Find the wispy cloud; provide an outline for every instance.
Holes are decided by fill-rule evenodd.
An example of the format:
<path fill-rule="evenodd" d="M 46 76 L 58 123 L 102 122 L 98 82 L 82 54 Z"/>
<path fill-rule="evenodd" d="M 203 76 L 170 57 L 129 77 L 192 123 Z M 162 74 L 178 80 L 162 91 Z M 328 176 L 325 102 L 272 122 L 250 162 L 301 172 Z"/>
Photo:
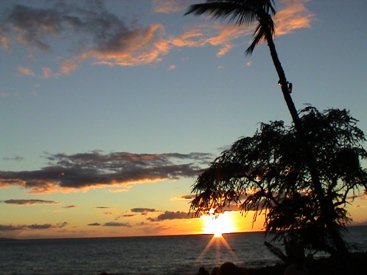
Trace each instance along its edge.
<path fill-rule="evenodd" d="M 195 195 L 191 194 L 189 195 L 184 195 L 177 197 L 173 198 L 173 200 L 182 201 L 192 201 L 195 197 Z"/>
<path fill-rule="evenodd" d="M 130 211 L 134 213 L 143 213 L 152 212 L 156 212 L 156 210 L 151 208 L 132 208 Z"/>
<path fill-rule="evenodd" d="M 84 189 L 113 186 L 123 186 L 140 183 L 146 183 L 186 177 L 193 177 L 197 175 L 205 164 L 206 165 L 211 158 L 211 154 L 201 153 L 195 153 L 183 154 L 177 153 L 155 154 L 136 154 L 123 152 L 119 153 L 102 154 L 101 152 L 93 152 L 71 155 L 61 154 L 49 155 L 48 158 L 51 164 L 39 170 L 29 171 L 0 171 L 0 187 L 17 186 L 23 187 L 29 189 L 31 193 L 43 193 L 59 191 L 64 192 Z"/>
<path fill-rule="evenodd" d="M 278 11 L 274 19 L 276 25 L 276 29 L 275 31 L 277 36 L 280 36 L 288 34 L 298 29 L 310 28 L 313 17 L 314 19 L 314 14 L 309 11 L 305 6 L 305 1 L 299 0 L 281 0 L 280 2 L 285 6 Z"/>
<path fill-rule="evenodd" d="M 57 201 L 44 200 L 36 199 L 9 199 L 1 202 L 8 204 L 25 205 L 50 205 L 59 204 L 59 202 Z"/>
<path fill-rule="evenodd" d="M 89 223 L 88 226 L 101 226 L 101 224 L 96 222 L 92 223 Z"/>
<path fill-rule="evenodd" d="M 49 51 L 52 47 L 52 41 L 67 34 L 78 34 L 78 37 L 83 37 L 83 44 L 79 46 L 78 54 L 66 59 L 62 62 L 58 71 L 54 71 L 47 67 L 43 69 L 43 77 L 59 76 L 68 74 L 77 68 L 85 59 L 94 59 L 97 64 L 128 66 L 136 66 L 159 61 L 160 55 L 167 51 L 167 45 L 163 41 L 164 27 L 160 24 L 152 24 L 146 27 L 139 26 L 134 23 L 128 23 L 106 9 L 101 1 L 93 1 L 84 6 L 81 2 L 65 2 L 42 8 L 37 8 L 24 5 L 14 5 L 3 17 L 0 23 L 0 44 L 7 49 L 11 43 L 21 43 L 27 46 L 43 51 Z M 30 68 L 21 71 L 28 74 L 32 72 Z"/>
<path fill-rule="evenodd" d="M 170 45 L 174 47 L 199 47 L 212 46 L 219 47 L 217 54 L 218 58 L 224 56 L 233 46 L 233 40 L 237 39 L 248 34 L 252 33 L 253 29 L 235 25 L 228 25 L 216 23 L 214 24 L 202 24 L 194 26 L 189 29 L 181 34 L 177 36 L 173 36 L 168 40 Z"/>
<path fill-rule="evenodd" d="M 180 35 L 171 39 L 170 43 L 176 47 L 196 47 L 213 46 L 218 47 L 217 57 L 221 57 L 225 55 L 233 48 L 239 46 L 234 43 L 239 38 L 251 35 L 254 31 L 255 25 L 243 25 L 239 26 L 234 24 L 227 24 L 224 22 L 222 23 L 196 25 Z M 274 18 L 276 29 L 276 35 L 281 36 L 289 34 L 298 29 L 309 28 L 314 15 L 306 8 L 302 0 L 281 0 L 281 7 Z"/>
<path fill-rule="evenodd" d="M 63 208 L 68 209 L 75 208 L 78 206 L 74 205 L 68 205 L 63 207 Z"/>
<path fill-rule="evenodd" d="M 166 220 L 183 219 L 188 219 L 193 218 L 189 213 L 185 212 L 178 211 L 174 212 L 170 211 L 165 211 L 165 212 L 161 214 L 154 218 L 147 218 L 147 220 L 154 222 L 162 221 Z"/>
<path fill-rule="evenodd" d="M 153 11 L 157 13 L 161 13 L 168 14 L 172 13 L 183 12 L 188 6 L 194 2 L 195 1 L 189 0 L 153 0 L 152 3 Z"/>
<path fill-rule="evenodd" d="M 19 74 L 26 76 L 35 76 L 35 74 L 31 68 L 27 67 L 18 67 L 18 70 Z"/>
<path fill-rule="evenodd" d="M 57 229 L 63 228 L 69 224 L 66 222 L 61 222 L 63 223 L 53 224 L 55 225 L 49 224 L 36 224 L 22 225 L 4 224 L 0 224 L 0 232 L 12 231 L 29 230 L 44 230 L 56 228 Z"/>
<path fill-rule="evenodd" d="M 71 50 L 73 56 L 65 57 L 60 63 L 58 69 L 52 69 L 47 66 L 42 69 L 42 77 L 46 78 L 70 74 L 78 68 L 80 64 L 88 60 L 95 64 L 114 66 L 137 66 L 155 63 L 161 61 L 163 57 L 175 48 L 212 46 L 218 48 L 217 56 L 221 57 L 227 54 L 234 47 L 242 46 L 244 42 L 236 43 L 238 39 L 253 33 L 253 26 L 245 26 L 227 25 L 226 22 L 195 25 L 176 35 L 168 34 L 164 25 L 160 23 L 154 23 L 144 26 L 133 21 L 129 22 L 106 9 L 101 1 L 88 1 L 88 5 L 83 5 L 83 1 L 77 2 L 64 2 L 57 4 L 51 1 L 47 7 L 39 8 L 23 5 L 15 5 L 4 13 L 0 21 L 0 44 L 4 48 L 8 48 L 11 43 L 21 43 L 27 46 L 43 51 L 51 50 L 54 42 L 64 36 L 83 38 L 83 43 L 77 43 L 79 48 Z M 284 35 L 299 29 L 310 27 L 313 16 L 307 9 L 302 0 L 282 0 L 279 11 L 275 17 L 276 27 L 276 36 Z M 156 0 L 152 2 L 154 12 L 167 13 L 182 11 L 192 3 L 188 0 Z M 35 74 L 31 67 L 19 67 L 19 73 L 30 76 Z"/>
<path fill-rule="evenodd" d="M 124 223 L 116 222 L 111 221 L 113 222 L 108 222 L 104 224 L 103 225 L 103 226 L 114 227 L 130 227 L 132 226 L 128 223 Z"/>

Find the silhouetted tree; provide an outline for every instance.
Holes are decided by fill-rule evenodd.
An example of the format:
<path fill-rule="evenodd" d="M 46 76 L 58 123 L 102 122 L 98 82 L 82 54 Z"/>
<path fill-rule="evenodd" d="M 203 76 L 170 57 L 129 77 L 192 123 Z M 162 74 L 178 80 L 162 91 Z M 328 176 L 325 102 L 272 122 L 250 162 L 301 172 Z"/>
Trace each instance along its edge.
<path fill-rule="evenodd" d="M 327 233 L 329 229 L 324 222 L 320 206 L 306 161 L 305 152 L 302 148 L 294 126 L 285 126 L 283 121 L 275 121 L 267 124 L 263 123 L 254 136 L 241 138 L 214 160 L 210 166 L 200 174 L 192 190 L 196 195 L 191 204 L 191 209 L 198 213 L 215 209 L 220 212 L 232 203 L 239 205 L 241 210 L 245 212 L 254 211 L 254 221 L 261 212 L 265 215 L 265 231 L 275 233 L 276 237 L 285 240 L 291 236 L 303 241 L 304 247 L 312 249 L 325 251 L 335 255 L 339 248 L 334 239 Z M 316 164 L 319 170 L 322 187 L 327 200 L 332 201 L 332 219 L 337 229 L 342 231 L 350 221 L 345 206 L 350 202 L 361 192 L 363 187 L 367 190 L 367 171 L 360 166 L 360 159 L 367 159 L 367 151 L 361 146 L 365 139 L 364 133 L 356 125 L 357 121 L 346 110 L 330 109 L 322 113 L 312 107 L 307 107 L 300 112 L 301 116 L 300 120 L 306 136 L 314 148 L 314 155 Z"/>
<path fill-rule="evenodd" d="M 312 147 L 304 132 L 300 118 L 291 96 L 292 88 L 292 84 L 288 82 L 276 50 L 273 38 L 275 30 L 273 18 L 276 12 L 274 5 L 274 0 L 208 0 L 204 3 L 191 5 L 186 13 L 189 14 L 201 15 L 205 14 L 215 18 L 221 18 L 240 25 L 258 22 L 253 35 L 253 41 L 246 51 L 247 54 L 252 54 L 256 46 L 262 41 L 266 41 L 276 70 L 279 78 L 279 83 L 284 98 L 291 116 L 300 141 L 299 146 L 304 150 L 305 164 L 308 168 L 310 172 L 311 182 L 318 200 L 321 213 L 321 218 L 328 228 L 327 232 L 333 240 L 340 254 L 346 254 L 347 250 L 344 242 L 333 219 L 335 214 L 332 201 L 328 200 L 327 196 L 324 192 L 313 153 L 316 151 Z"/>

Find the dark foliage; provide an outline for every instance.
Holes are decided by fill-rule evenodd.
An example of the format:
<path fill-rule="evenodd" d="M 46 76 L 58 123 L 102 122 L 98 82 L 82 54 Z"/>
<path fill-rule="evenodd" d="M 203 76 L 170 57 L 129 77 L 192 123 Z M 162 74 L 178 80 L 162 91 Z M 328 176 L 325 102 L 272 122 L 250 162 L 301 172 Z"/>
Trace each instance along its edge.
<path fill-rule="evenodd" d="M 193 188 L 196 196 L 191 205 L 192 210 L 197 213 L 204 212 L 214 209 L 218 212 L 222 211 L 231 204 L 237 204 L 244 213 L 254 211 L 254 221 L 260 213 L 265 213 L 265 228 L 267 232 L 275 233 L 276 237 L 288 242 L 290 237 L 303 240 L 303 246 L 314 250 L 332 252 L 336 249 L 327 232 L 327 228 L 322 219 L 319 202 L 315 193 L 303 148 L 300 144 L 294 126 L 286 127 L 282 121 L 275 121 L 267 124 L 263 123 L 254 136 L 241 138 L 212 162 L 211 166 L 202 172 Z M 363 191 L 367 189 L 367 171 L 361 167 L 360 160 L 367 158 L 367 151 L 361 146 L 365 139 L 363 132 L 356 126 L 357 120 L 350 116 L 349 112 L 345 110 L 331 109 L 321 112 L 312 107 L 307 107 L 300 112 L 302 125 L 316 163 L 325 197 L 332 205 L 330 213 L 334 216 L 330 217 L 338 231 L 343 230 L 350 220 L 345 206 Z"/>

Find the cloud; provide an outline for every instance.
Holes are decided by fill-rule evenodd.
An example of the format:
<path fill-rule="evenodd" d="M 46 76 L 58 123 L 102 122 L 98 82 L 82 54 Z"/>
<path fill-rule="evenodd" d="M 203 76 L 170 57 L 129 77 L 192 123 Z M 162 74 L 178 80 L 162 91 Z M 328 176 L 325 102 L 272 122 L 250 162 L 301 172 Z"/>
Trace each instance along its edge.
<path fill-rule="evenodd" d="M 91 223 L 87 225 L 89 226 L 100 226 L 101 224 L 96 222 L 95 223 Z"/>
<path fill-rule="evenodd" d="M 35 74 L 31 68 L 27 67 L 18 67 L 18 71 L 21 75 L 28 76 L 35 76 Z"/>
<path fill-rule="evenodd" d="M 169 45 L 180 48 L 181 47 L 197 47 L 214 46 L 219 47 L 217 54 L 218 58 L 224 56 L 233 46 L 233 40 L 237 39 L 243 36 L 251 34 L 253 32 L 253 28 L 250 28 L 231 24 L 229 25 L 214 23 L 216 24 L 202 24 L 191 27 L 190 29 L 175 37 L 170 37 L 169 41 Z"/>
<path fill-rule="evenodd" d="M 177 212 L 165 211 L 164 213 L 159 215 L 155 218 L 148 218 L 149 221 L 154 221 L 152 222 L 168 220 L 181 219 L 188 219 L 193 218 L 188 214 L 190 213 L 178 211 Z"/>
<path fill-rule="evenodd" d="M 192 201 L 195 197 L 195 195 L 191 194 L 189 195 L 181 195 L 183 196 L 173 198 L 173 200 L 182 201 Z"/>
<path fill-rule="evenodd" d="M 94 151 L 95 152 L 70 155 L 62 154 L 49 155 L 48 158 L 50 165 L 34 171 L 0 171 L 0 187 L 19 186 L 30 190 L 31 193 L 64 192 L 75 190 L 86 190 L 92 188 L 96 188 L 116 186 L 123 186 L 140 183 L 146 183 L 167 180 L 173 180 L 185 177 L 195 177 L 201 170 L 203 165 L 207 165 L 208 161 L 211 159 L 211 155 L 206 153 L 194 153 L 184 154 L 176 153 L 154 154 L 136 154 L 123 152 L 104 154 L 100 152 Z"/>
<path fill-rule="evenodd" d="M 185 10 L 190 4 L 193 1 L 185 0 L 153 0 L 152 2 L 153 10 L 154 12 L 167 14 L 181 12 Z"/>
<path fill-rule="evenodd" d="M 134 213 L 143 213 L 152 212 L 156 212 L 156 210 L 155 209 L 147 208 L 132 208 L 130 211 Z"/>
<path fill-rule="evenodd" d="M 116 34 L 103 44 L 100 44 L 93 48 L 85 52 L 79 56 L 79 60 L 83 60 L 87 58 L 92 58 L 96 59 L 96 64 L 101 64 L 113 66 L 117 65 L 120 66 L 136 66 L 154 63 L 160 61 L 162 55 L 168 53 L 169 49 L 169 44 L 163 38 L 165 31 L 164 25 L 158 24 L 152 24 L 144 28 L 137 29 L 133 31 L 116 33 Z"/>
<path fill-rule="evenodd" d="M 46 205 L 53 204 L 59 204 L 59 202 L 57 201 L 42 200 L 36 199 L 9 199 L 1 202 L 8 204 L 26 205 L 43 205 L 48 204 Z"/>
<path fill-rule="evenodd" d="M 234 24 L 218 23 L 204 24 L 196 25 L 181 34 L 177 36 L 172 36 L 167 39 L 169 47 L 203 47 L 210 46 L 219 47 L 217 53 L 217 57 L 222 57 L 228 53 L 231 49 L 235 47 L 234 41 L 243 37 L 251 35 L 254 31 L 255 25 L 245 26 L 239 26 Z M 279 36 L 285 35 L 290 33 L 297 29 L 308 28 L 310 27 L 313 14 L 307 10 L 304 4 L 301 0 L 283 0 L 282 3 L 283 7 L 278 12 L 274 19 L 276 27 L 276 35 Z"/>
<path fill-rule="evenodd" d="M 0 23 L 0 42 L 3 48 L 8 48 L 10 43 L 21 43 L 27 46 L 43 51 L 48 51 L 52 49 L 52 42 L 63 37 L 79 37 L 77 54 L 62 61 L 59 69 L 55 72 L 48 67 L 43 68 L 43 77 L 47 78 L 53 76 L 67 75 L 73 71 L 83 62 L 87 59 L 94 59 L 97 64 L 128 66 L 135 66 L 147 64 L 159 61 L 161 55 L 168 52 L 167 44 L 162 38 L 165 32 L 163 25 L 159 24 L 153 24 L 143 27 L 134 23 L 129 24 L 124 20 L 105 9 L 102 1 L 87 1 L 87 5 L 83 5 L 84 2 L 65 2 L 42 8 L 38 8 L 22 5 L 14 5 L 3 17 Z M 26 69 L 21 71 L 28 74 L 32 72 L 30 68 Z"/>
<path fill-rule="evenodd" d="M 113 227 L 130 227 L 132 226 L 128 223 L 112 222 L 108 222 L 106 223 L 102 226 Z"/>
<path fill-rule="evenodd" d="M 5 36 L 2 35 L 2 30 L 0 26 L 0 44 L 3 48 L 4 49 L 8 50 L 9 48 L 9 39 Z"/>
<path fill-rule="evenodd" d="M 109 209 L 112 207 L 102 206 L 98 206 L 94 208 L 101 209 Z"/>
<path fill-rule="evenodd" d="M 9 48 L 10 43 L 21 43 L 27 46 L 44 51 L 50 51 L 58 39 L 73 37 L 69 45 L 78 45 L 78 47 L 71 50 L 73 56 L 65 57 L 61 62 L 58 69 L 53 70 L 49 67 L 44 67 L 41 74 L 45 78 L 67 75 L 75 70 L 84 62 L 89 60 L 95 64 L 113 66 L 139 66 L 158 62 L 173 49 L 184 47 L 200 47 L 211 46 L 218 47 L 217 56 L 221 57 L 225 55 L 233 48 L 237 46 L 234 41 L 245 36 L 253 34 L 254 26 L 240 26 L 215 23 L 196 25 L 178 35 L 167 35 L 165 25 L 156 22 L 146 26 L 141 26 L 134 21 L 130 22 L 112 13 L 105 8 L 102 1 L 68 2 L 53 3 L 41 8 L 37 8 L 24 5 L 14 5 L 8 12 L 4 12 L 0 24 L 0 44 L 4 48 Z M 302 28 L 309 28 L 313 17 L 301 0 L 282 0 L 280 9 L 275 17 L 276 27 L 276 35 L 281 36 Z M 174 0 L 156 0 L 152 2 L 154 12 L 169 13 L 183 11 L 192 1 Z M 34 75 L 33 69 L 26 67 L 20 67 L 19 72 L 26 75 Z"/>
<path fill-rule="evenodd" d="M 16 39 L 20 42 L 31 45 L 43 50 L 49 50 L 50 46 L 45 42 L 45 36 L 50 34 L 54 35 L 60 33 L 63 28 L 63 19 L 62 15 L 57 10 L 47 9 L 35 9 L 22 5 L 15 5 L 6 18 L 5 17 L 7 25 L 3 23 L 3 29 L 10 31 L 14 30 L 16 34 Z"/>
<path fill-rule="evenodd" d="M 55 226 L 58 228 L 63 228 L 67 226 L 69 224 L 66 222 L 61 222 L 63 223 L 59 223 Z"/>
<path fill-rule="evenodd" d="M 171 64 L 168 68 L 168 70 L 172 71 L 175 70 L 177 66 L 175 64 Z"/>
<path fill-rule="evenodd" d="M 64 206 L 63 208 L 68 209 L 72 208 L 76 208 L 78 206 L 74 205 L 66 205 L 68 206 Z"/>
<path fill-rule="evenodd" d="M 55 225 L 49 224 L 39 224 L 21 225 L 17 225 L 7 224 L 9 225 L 0 224 L 0 232 L 9 231 L 31 230 L 43 230 L 57 228 L 55 229 L 62 228 L 68 225 L 68 223 L 67 222 L 63 222 Z"/>
<path fill-rule="evenodd" d="M 303 1 L 299 0 L 283 0 L 279 1 L 284 5 L 284 8 L 280 9 L 275 16 L 274 20 L 276 28 L 275 32 L 277 36 L 280 36 L 288 34 L 298 29 L 309 28 L 311 27 L 311 22 L 314 16 L 305 6 Z"/>

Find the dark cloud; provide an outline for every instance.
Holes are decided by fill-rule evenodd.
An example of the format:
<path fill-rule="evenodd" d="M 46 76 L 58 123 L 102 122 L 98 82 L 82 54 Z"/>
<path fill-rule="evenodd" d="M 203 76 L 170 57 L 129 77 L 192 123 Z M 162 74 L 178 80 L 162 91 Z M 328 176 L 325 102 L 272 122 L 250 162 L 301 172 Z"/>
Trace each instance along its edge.
<path fill-rule="evenodd" d="M 61 222 L 63 223 L 58 223 L 57 226 L 59 228 L 63 228 L 67 226 L 69 224 L 66 222 Z"/>
<path fill-rule="evenodd" d="M 195 26 L 176 37 L 167 34 L 165 28 L 162 24 L 151 24 L 145 27 L 137 23 L 135 17 L 130 20 L 119 17 L 105 8 L 102 1 L 78 0 L 80 1 L 44 1 L 42 8 L 36 7 L 33 1 L 28 1 L 26 5 L 11 5 L 11 1 L 7 1 L 10 8 L 2 10 L 0 21 L 0 44 L 5 48 L 10 48 L 10 44 L 20 42 L 26 45 L 42 50 L 52 50 L 52 40 L 59 37 L 63 43 L 73 37 L 72 45 L 79 45 L 72 51 L 77 53 L 63 61 L 58 72 L 50 72 L 51 68 L 44 68 L 44 78 L 53 75 L 65 75 L 76 69 L 85 59 L 92 59 L 97 64 L 124 66 L 137 66 L 161 61 L 162 57 L 175 47 L 203 47 L 208 45 L 220 47 L 217 56 L 224 56 L 234 45 L 232 40 L 240 38 L 253 32 L 252 28 L 243 28 L 217 24 Z M 302 1 L 286 1 L 284 9 L 279 10 L 275 19 L 277 27 L 276 31 L 277 35 L 284 35 L 300 28 L 309 28 L 313 16 L 305 7 Z M 155 12 L 166 13 L 177 12 L 188 6 L 190 2 L 184 3 L 180 0 L 154 0 L 153 7 Z"/>
<path fill-rule="evenodd" d="M 194 199 L 195 197 L 195 195 L 183 195 L 178 199 L 183 200 L 185 200 L 190 201 Z"/>
<path fill-rule="evenodd" d="M 98 206 L 94 208 L 101 209 L 108 209 L 111 207 L 103 206 Z"/>
<path fill-rule="evenodd" d="M 62 207 L 67 209 L 71 208 L 76 208 L 76 205 L 68 205 L 66 206 Z"/>
<path fill-rule="evenodd" d="M 162 221 L 166 220 L 183 219 L 188 219 L 193 218 L 189 213 L 185 212 L 177 211 L 178 212 L 165 211 L 165 212 L 159 215 L 155 218 L 148 218 L 149 221 Z"/>
<path fill-rule="evenodd" d="M 46 200 L 32 199 L 9 199 L 1 202 L 8 204 L 26 205 L 32 205 L 49 204 L 59 204 L 59 202 L 55 201 Z"/>
<path fill-rule="evenodd" d="M 101 224 L 96 222 L 95 223 L 91 223 L 87 225 L 89 226 L 100 226 Z"/>
<path fill-rule="evenodd" d="M 134 213 L 143 213 L 152 212 L 156 212 L 156 210 L 155 209 L 147 208 L 132 208 L 130 211 Z"/>
<path fill-rule="evenodd" d="M 55 228 L 62 228 L 68 225 L 68 223 L 67 222 L 63 222 L 55 225 L 49 224 L 39 224 L 21 225 L 10 225 L 12 224 L 6 225 L 0 224 L 0 232 L 9 231 L 29 230 L 43 230 Z"/>
<path fill-rule="evenodd" d="M 0 232 L 9 231 L 13 231 L 20 230 L 24 229 L 25 226 L 17 225 L 4 225 L 0 224 Z"/>
<path fill-rule="evenodd" d="M 102 1 L 87 1 L 65 1 L 53 2 L 40 8 L 29 5 L 13 5 L 8 12 L 4 12 L 0 24 L 0 33 L 3 37 L 3 46 L 9 47 L 10 43 L 16 41 L 41 50 L 48 50 L 52 48 L 50 38 L 60 37 L 62 35 L 77 34 L 80 39 L 77 44 L 79 53 L 73 58 L 66 61 L 75 68 L 78 64 L 74 62 L 80 62 L 87 58 L 93 58 L 104 64 L 127 66 L 132 66 L 151 63 L 159 60 L 160 56 L 168 52 L 167 43 L 162 38 L 165 32 L 163 25 L 153 24 L 146 27 L 138 26 L 134 20 L 130 23 L 107 10 L 104 6 Z"/>
<path fill-rule="evenodd" d="M 53 227 L 51 224 L 31 224 L 33 225 L 28 225 L 27 228 L 32 229 L 49 229 Z"/>
<path fill-rule="evenodd" d="M 128 223 L 112 222 L 108 222 L 106 223 L 102 226 L 117 227 L 128 227 L 132 226 Z"/>
<path fill-rule="evenodd" d="M 97 46 L 106 48 L 113 47 L 113 39 L 118 34 L 128 36 L 135 32 L 129 30 L 124 21 L 106 10 L 100 1 L 85 1 L 88 5 L 83 5 L 81 0 L 79 3 L 63 1 L 63 3 L 53 4 L 48 7 L 41 8 L 23 5 L 15 5 L 3 16 L 2 25 L 3 32 L 14 32 L 21 42 L 34 46 L 42 50 L 49 50 L 50 46 L 47 41 L 48 36 L 54 36 L 59 35 L 64 32 L 76 32 L 82 35 L 88 35 L 84 38 L 90 38 Z"/>
<path fill-rule="evenodd" d="M 137 154 L 122 152 L 106 154 L 95 151 L 96 152 L 70 155 L 62 154 L 48 155 L 49 165 L 38 170 L 30 171 L 0 171 L 0 187 L 5 186 L 20 186 L 29 189 L 34 193 L 38 193 L 51 192 L 60 189 L 78 189 L 94 187 L 101 187 L 117 185 L 127 185 L 138 182 L 150 182 L 171 179 L 178 179 L 182 177 L 194 177 L 201 171 L 203 163 L 207 162 L 212 156 L 205 153 L 199 153 L 181 154 L 177 153 L 159 154 Z"/>

